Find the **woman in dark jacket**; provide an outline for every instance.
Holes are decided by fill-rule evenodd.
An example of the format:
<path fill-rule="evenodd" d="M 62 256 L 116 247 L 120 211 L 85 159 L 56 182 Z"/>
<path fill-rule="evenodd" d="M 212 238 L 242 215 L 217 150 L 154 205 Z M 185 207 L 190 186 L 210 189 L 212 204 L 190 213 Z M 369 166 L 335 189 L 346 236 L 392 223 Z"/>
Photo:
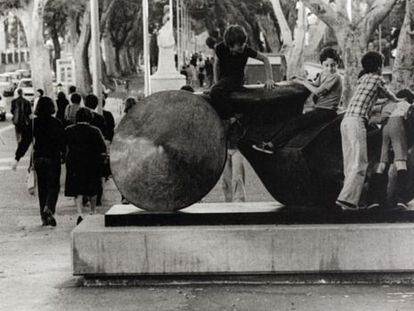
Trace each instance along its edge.
<path fill-rule="evenodd" d="M 101 131 L 97 128 L 89 124 L 92 119 L 92 114 L 87 108 L 79 108 L 76 114 L 76 124 L 66 127 L 66 133 L 68 149 L 66 160 L 66 165 L 67 171 L 65 187 L 65 196 L 75 197 L 78 215 L 77 224 L 81 222 L 83 218 L 82 213 L 82 196 L 88 196 L 91 206 L 91 212 L 93 215 L 96 211 L 96 196 L 102 188 L 101 180 L 103 171 L 103 161 L 106 150 L 106 146 Z"/>
<path fill-rule="evenodd" d="M 53 216 L 55 212 L 60 188 L 61 161 L 64 157 L 66 146 L 65 134 L 63 125 L 59 120 L 52 116 L 55 112 L 54 103 L 52 99 L 48 97 L 40 97 L 36 109 L 36 117 L 32 121 L 31 133 L 30 139 L 21 141 L 18 146 L 15 156 L 15 162 L 12 168 L 15 170 L 19 160 L 23 157 L 33 140 L 34 140 L 33 153 L 33 163 L 37 178 L 38 192 L 41 220 L 43 225 L 49 225 L 56 226 L 56 221 Z"/>
<path fill-rule="evenodd" d="M 59 119 L 64 125 L 64 117 L 66 108 L 69 104 L 69 102 L 66 97 L 65 93 L 61 92 L 59 92 L 57 96 L 56 105 L 57 103 L 57 109 L 56 118 Z"/>

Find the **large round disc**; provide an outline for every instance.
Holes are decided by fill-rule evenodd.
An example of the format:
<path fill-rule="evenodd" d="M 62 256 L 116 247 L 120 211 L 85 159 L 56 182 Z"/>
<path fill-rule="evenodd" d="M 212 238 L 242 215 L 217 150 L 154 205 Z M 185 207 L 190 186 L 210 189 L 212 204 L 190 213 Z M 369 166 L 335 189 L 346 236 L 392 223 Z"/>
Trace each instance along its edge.
<path fill-rule="evenodd" d="M 151 211 L 174 211 L 188 206 L 198 201 L 210 191 L 217 182 L 223 170 L 226 158 L 226 142 L 224 129 L 220 119 L 212 107 L 201 97 L 186 91 L 163 91 L 145 98 L 143 102 L 131 109 L 121 121 L 117 128 L 111 148 L 111 167 L 114 180 L 119 190 L 130 202 L 138 207 Z"/>

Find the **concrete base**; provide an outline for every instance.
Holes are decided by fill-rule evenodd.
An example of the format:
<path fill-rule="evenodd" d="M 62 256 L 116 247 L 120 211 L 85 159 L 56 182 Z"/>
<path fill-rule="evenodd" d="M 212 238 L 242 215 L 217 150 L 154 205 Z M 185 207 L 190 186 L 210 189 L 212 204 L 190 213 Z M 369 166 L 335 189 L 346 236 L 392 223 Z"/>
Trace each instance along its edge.
<path fill-rule="evenodd" d="M 177 73 L 167 74 L 169 75 L 155 73 L 151 78 L 151 92 L 153 93 L 165 90 L 178 90 L 183 86 L 186 84 L 186 80 L 185 76 L 182 75 Z"/>
<path fill-rule="evenodd" d="M 72 233 L 73 275 L 96 276 L 172 275 L 177 274 L 267 274 L 338 272 L 350 273 L 361 272 L 414 272 L 414 224 L 339 224 L 317 225 L 257 225 L 201 226 L 125 227 L 104 227 L 104 216 L 88 216 Z"/>

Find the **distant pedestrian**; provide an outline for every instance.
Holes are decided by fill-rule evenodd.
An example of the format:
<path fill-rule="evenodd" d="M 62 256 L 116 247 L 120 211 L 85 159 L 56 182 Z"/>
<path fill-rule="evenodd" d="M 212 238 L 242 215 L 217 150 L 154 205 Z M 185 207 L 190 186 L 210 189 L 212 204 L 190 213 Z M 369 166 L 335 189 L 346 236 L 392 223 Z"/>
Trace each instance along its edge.
<path fill-rule="evenodd" d="M 66 107 L 69 105 L 69 102 L 66 97 L 65 93 L 61 92 L 59 92 L 57 98 L 56 105 L 57 103 L 57 109 L 56 118 L 60 120 L 62 123 L 63 124 L 65 119 L 65 117 L 64 119 Z"/>
<path fill-rule="evenodd" d="M 95 94 L 90 94 L 85 97 L 85 107 L 89 109 L 91 111 L 92 115 L 92 119 L 90 123 L 93 126 L 97 127 L 101 132 L 103 136 L 107 139 L 105 136 L 107 132 L 106 130 L 106 126 L 104 117 L 96 112 L 95 109 L 97 108 L 98 104 L 98 98 Z"/>
<path fill-rule="evenodd" d="M 56 221 L 53 216 L 54 216 L 60 188 L 61 163 L 64 158 L 66 150 L 66 142 L 64 128 L 61 122 L 53 116 L 55 112 L 54 104 L 52 99 L 48 97 L 41 97 L 38 102 L 36 113 L 36 117 L 33 121 L 33 131 L 30 132 L 30 139 L 20 141 L 15 156 L 15 162 L 12 170 L 16 169 L 19 161 L 24 155 L 34 140 L 33 153 L 33 164 L 37 179 L 39 203 L 42 225 L 49 225 L 56 226 Z"/>
<path fill-rule="evenodd" d="M 82 207 L 82 196 L 87 196 L 89 200 L 91 208 L 91 214 L 96 214 L 96 201 L 97 195 L 101 190 L 102 185 L 101 181 L 102 173 L 102 160 L 106 152 L 106 146 L 101 131 L 97 128 L 90 125 L 92 118 L 92 114 L 90 110 L 82 107 L 78 110 L 76 115 L 77 123 L 66 128 L 66 133 L 68 148 L 66 159 L 66 164 L 67 172 L 65 186 L 65 196 L 75 197 L 78 216 L 77 225 L 83 220 Z"/>
<path fill-rule="evenodd" d="M 226 202 L 246 202 L 245 181 L 245 175 L 244 160 L 243 156 L 239 150 L 237 145 L 239 140 L 243 133 L 243 128 L 239 120 L 229 125 L 227 132 L 227 158 L 222 177 L 222 186 Z"/>
<path fill-rule="evenodd" d="M 33 105 L 33 110 L 35 113 L 37 105 L 39 98 L 43 97 L 44 96 L 44 92 L 43 89 L 37 89 L 34 96 Z"/>
<path fill-rule="evenodd" d="M 63 123 L 67 126 L 68 125 L 75 124 L 76 122 L 76 114 L 80 107 L 80 104 L 82 100 L 82 97 L 77 93 L 73 93 L 70 97 L 70 101 L 69 105 L 65 108 L 64 118 L 65 122 Z"/>
<path fill-rule="evenodd" d="M 68 97 L 70 98 L 71 95 L 75 93 L 76 93 L 77 89 L 75 85 L 74 87 L 73 85 L 69 87 L 68 92 Z"/>
<path fill-rule="evenodd" d="M 32 110 L 31 103 L 23 97 L 23 92 L 21 88 L 17 90 L 18 97 L 12 100 L 11 105 L 12 123 L 14 124 L 15 128 L 16 139 L 18 143 L 24 138 L 29 138 L 26 136 L 31 134 L 27 132 L 30 131 Z"/>

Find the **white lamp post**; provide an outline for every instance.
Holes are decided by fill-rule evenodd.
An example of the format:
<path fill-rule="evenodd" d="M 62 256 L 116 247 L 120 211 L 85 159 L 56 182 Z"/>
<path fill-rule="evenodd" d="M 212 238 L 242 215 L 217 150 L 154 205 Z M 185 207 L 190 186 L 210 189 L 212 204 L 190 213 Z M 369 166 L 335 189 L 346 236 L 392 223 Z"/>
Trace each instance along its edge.
<path fill-rule="evenodd" d="M 92 66 L 93 88 L 93 92 L 98 98 L 98 113 L 102 114 L 102 86 L 101 79 L 102 81 L 101 62 L 101 57 L 99 39 L 100 35 L 99 24 L 99 13 L 98 0 L 90 0 L 91 18 L 91 32 L 92 54 Z"/>

